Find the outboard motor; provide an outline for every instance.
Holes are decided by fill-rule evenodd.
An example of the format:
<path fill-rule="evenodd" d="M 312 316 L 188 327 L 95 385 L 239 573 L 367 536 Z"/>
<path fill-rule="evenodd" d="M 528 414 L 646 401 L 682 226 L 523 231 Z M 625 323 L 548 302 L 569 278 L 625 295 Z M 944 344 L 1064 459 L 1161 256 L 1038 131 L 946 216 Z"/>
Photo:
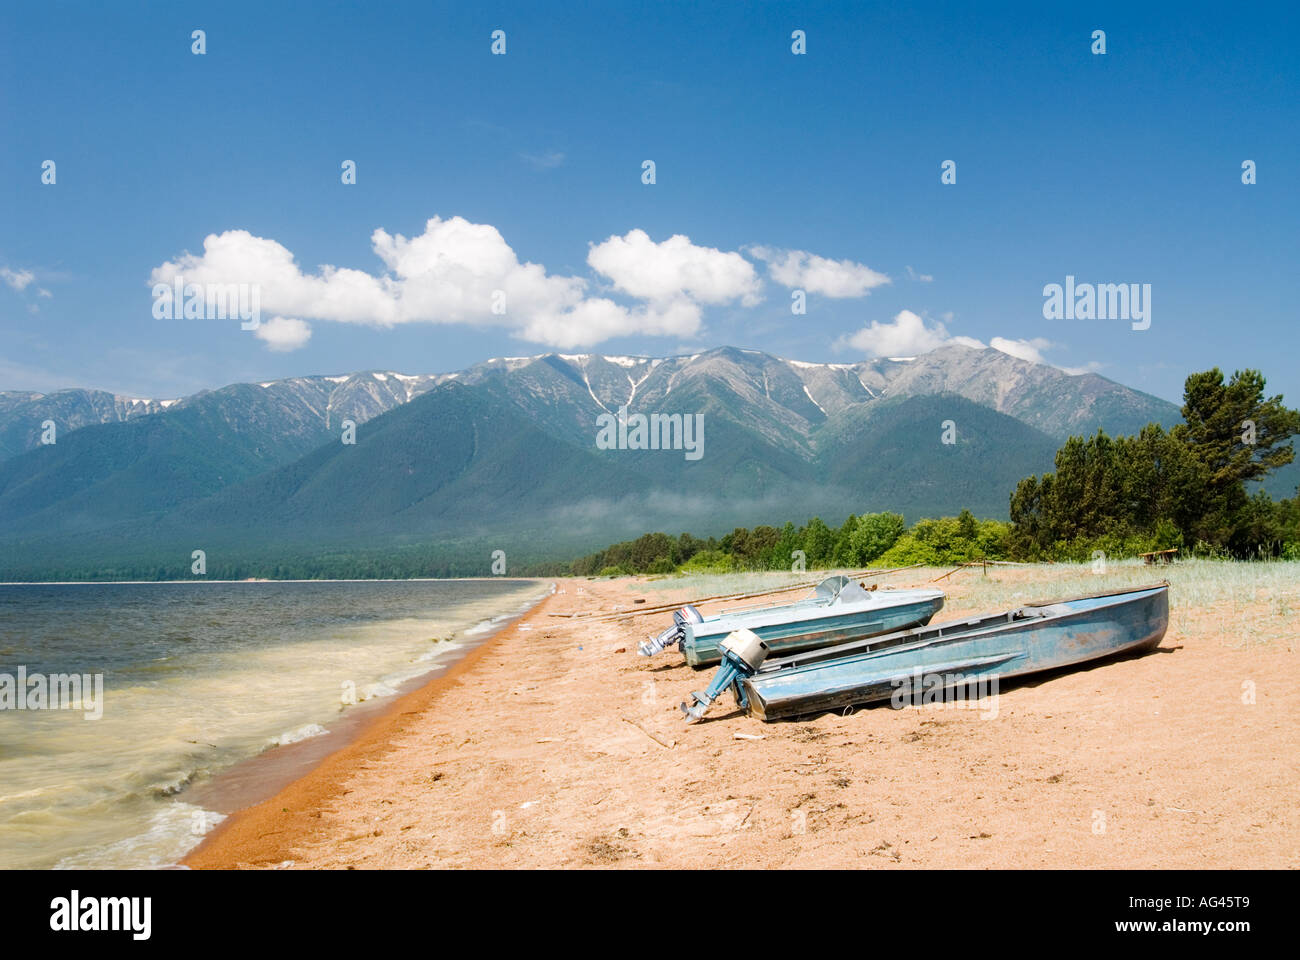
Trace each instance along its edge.
<path fill-rule="evenodd" d="M 686 624 L 703 622 L 704 618 L 694 606 L 688 604 L 673 613 L 674 625 L 653 638 L 639 643 L 638 651 L 642 656 L 651 657 L 683 639 L 685 634 L 684 628 Z"/>
<path fill-rule="evenodd" d="M 766 658 L 769 651 L 767 644 L 751 630 L 742 629 L 729 634 L 719 645 L 723 653 L 723 661 L 714 679 L 704 693 L 692 692 L 692 703 L 683 702 L 678 706 L 684 714 L 687 723 L 699 722 L 712 703 L 741 676 L 749 676 L 755 673 Z"/>

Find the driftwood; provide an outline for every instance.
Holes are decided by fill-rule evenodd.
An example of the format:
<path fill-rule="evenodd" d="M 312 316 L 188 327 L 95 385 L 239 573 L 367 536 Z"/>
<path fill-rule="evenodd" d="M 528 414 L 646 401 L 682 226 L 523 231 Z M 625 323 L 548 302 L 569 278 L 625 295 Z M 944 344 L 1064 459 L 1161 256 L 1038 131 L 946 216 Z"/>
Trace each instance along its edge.
<path fill-rule="evenodd" d="M 1179 552 L 1179 548 L 1170 548 L 1162 550 L 1138 554 L 1147 566 L 1159 562 L 1172 563 Z"/>
<path fill-rule="evenodd" d="M 981 566 L 986 571 L 988 565 L 1003 566 L 1028 566 L 1029 564 L 1007 561 L 1003 561 L 984 559 L 964 562 L 953 569 L 942 575 L 928 582 L 933 583 L 943 580 L 965 568 L 976 566 Z"/>
<path fill-rule="evenodd" d="M 663 613 L 678 609 L 685 604 L 697 605 L 716 602 L 724 602 L 770 596 L 814 587 L 820 583 L 820 579 L 801 582 L 774 589 L 745 593 L 708 596 L 689 600 L 603 613 L 550 614 L 551 616 L 587 620 L 598 622 L 628 618 L 642 615 Z M 881 570 L 868 570 L 845 575 L 852 579 L 864 579 L 916 568 L 924 565 L 919 563 L 904 567 Z"/>
<path fill-rule="evenodd" d="M 659 745 L 667 749 L 671 749 L 675 747 L 675 740 L 664 741 L 634 721 L 626 717 L 620 717 L 623 721 L 635 727 Z"/>

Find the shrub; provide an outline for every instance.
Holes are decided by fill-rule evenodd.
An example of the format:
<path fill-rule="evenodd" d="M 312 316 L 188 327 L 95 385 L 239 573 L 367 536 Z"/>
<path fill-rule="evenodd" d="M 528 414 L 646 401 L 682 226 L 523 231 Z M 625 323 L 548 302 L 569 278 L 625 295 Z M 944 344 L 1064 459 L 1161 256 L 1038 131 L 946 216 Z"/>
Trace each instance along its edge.
<path fill-rule="evenodd" d="M 895 513 L 874 513 L 861 515 L 849 537 L 853 565 L 872 563 L 893 548 L 905 531 L 905 522 L 902 515 Z"/>
<path fill-rule="evenodd" d="M 683 573 L 723 573 L 732 571 L 734 567 L 733 559 L 727 554 L 719 550 L 699 550 L 679 569 Z"/>

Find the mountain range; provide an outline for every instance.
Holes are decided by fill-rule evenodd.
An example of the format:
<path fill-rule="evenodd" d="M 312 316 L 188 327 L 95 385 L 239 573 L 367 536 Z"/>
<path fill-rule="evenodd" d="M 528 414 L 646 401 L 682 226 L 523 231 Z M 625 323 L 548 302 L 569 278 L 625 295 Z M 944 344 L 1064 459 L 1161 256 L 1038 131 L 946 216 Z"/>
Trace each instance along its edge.
<path fill-rule="evenodd" d="M 516 562 L 554 560 L 648 530 L 717 534 L 737 526 L 895 509 L 911 519 L 972 509 L 979 516 L 1006 517 L 1009 493 L 1023 476 L 1049 469 L 1059 443 L 1072 434 L 1133 432 L 1149 422 L 1177 423 L 1177 406 L 1090 373 L 1075 375 L 993 350 L 950 345 L 920 356 L 849 363 L 808 363 L 730 347 L 667 358 L 556 354 L 494 359 L 451 374 L 372 372 L 239 384 L 174 400 L 143 400 L 87 390 L 0 394 L 0 578 L 188 574 L 192 549 L 203 549 L 221 571 L 273 576 L 278 557 L 408 554 L 424 558 L 439 572 L 487 572 L 491 546 Z M 703 415 L 703 455 L 695 461 L 679 450 L 598 447 L 598 416 L 629 414 Z M 52 421 L 55 443 L 40 442 Z"/>

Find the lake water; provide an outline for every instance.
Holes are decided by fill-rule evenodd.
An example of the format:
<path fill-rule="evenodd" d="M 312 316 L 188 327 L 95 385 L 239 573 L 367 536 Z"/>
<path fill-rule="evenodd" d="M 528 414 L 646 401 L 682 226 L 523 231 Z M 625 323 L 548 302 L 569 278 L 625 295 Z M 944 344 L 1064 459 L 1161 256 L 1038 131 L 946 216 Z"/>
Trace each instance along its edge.
<path fill-rule="evenodd" d="M 365 702 L 391 695 L 549 593 L 549 583 L 513 580 L 383 581 L 0 585 L 0 868 L 144 867 L 174 864 L 220 817 L 187 800 L 187 793 L 235 764 L 284 744 L 321 735 Z M 69 680 L 49 682 L 55 674 L 89 676 L 79 696 Z M 95 696 L 96 675 L 102 675 L 102 696 Z"/>

